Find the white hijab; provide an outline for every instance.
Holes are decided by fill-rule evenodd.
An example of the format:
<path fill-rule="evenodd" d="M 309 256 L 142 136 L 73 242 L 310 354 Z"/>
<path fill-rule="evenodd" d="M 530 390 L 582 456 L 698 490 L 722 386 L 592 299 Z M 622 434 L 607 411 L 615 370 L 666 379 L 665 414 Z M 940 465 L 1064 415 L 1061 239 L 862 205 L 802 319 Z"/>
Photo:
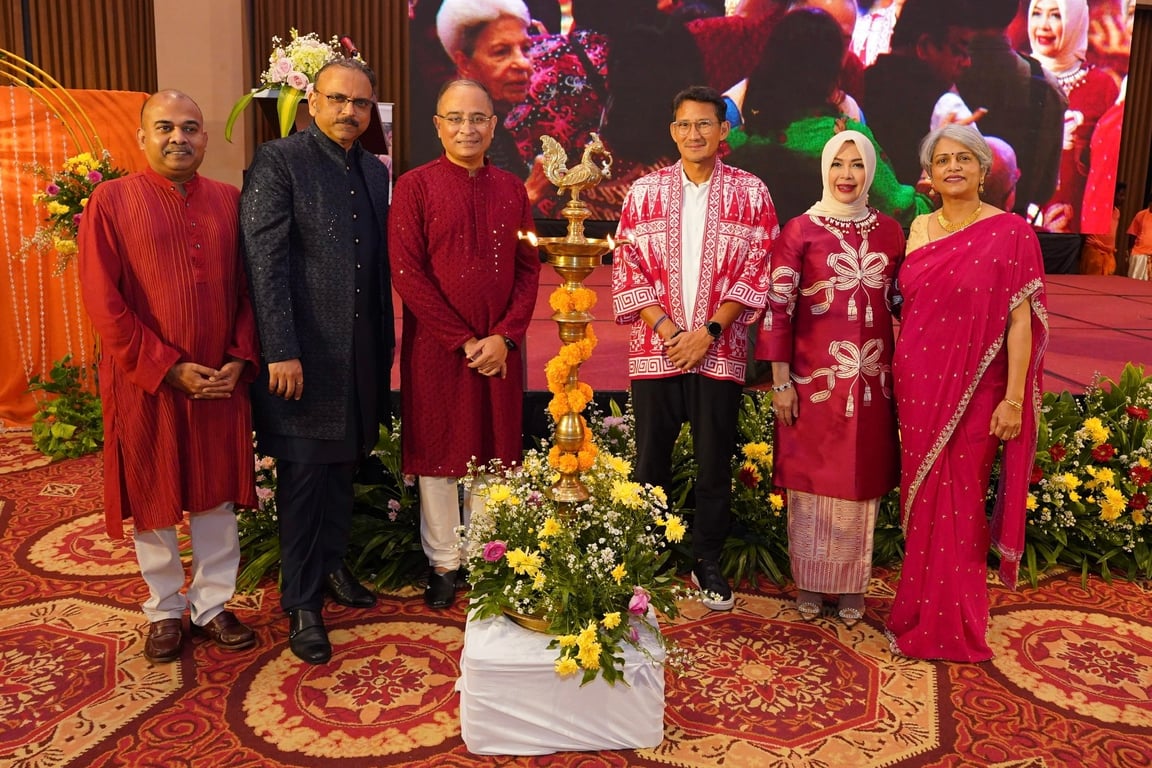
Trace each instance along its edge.
<path fill-rule="evenodd" d="M 876 163 L 875 150 L 869 138 L 862 133 L 852 130 L 844 130 L 834 135 L 825 145 L 822 152 L 821 164 L 823 192 L 821 200 L 807 210 L 809 214 L 843 220 L 860 220 L 869 215 L 868 200 L 868 192 L 874 179 Z M 856 199 L 850 203 L 842 203 L 833 196 L 828 179 L 832 163 L 840 149 L 846 142 L 853 142 L 862 157 L 865 171 L 865 179 Z"/>
<path fill-rule="evenodd" d="M 1034 42 L 1032 46 L 1032 56 L 1038 60 L 1046 71 L 1058 76 L 1068 74 L 1077 70 L 1085 59 L 1088 45 L 1088 35 L 1090 18 L 1087 0 L 1056 0 L 1063 24 L 1062 36 L 1057 42 L 1057 54 L 1051 57 L 1042 55 L 1036 52 Z M 1032 12 L 1040 0 L 1030 0 L 1027 18 L 1031 18 Z"/>

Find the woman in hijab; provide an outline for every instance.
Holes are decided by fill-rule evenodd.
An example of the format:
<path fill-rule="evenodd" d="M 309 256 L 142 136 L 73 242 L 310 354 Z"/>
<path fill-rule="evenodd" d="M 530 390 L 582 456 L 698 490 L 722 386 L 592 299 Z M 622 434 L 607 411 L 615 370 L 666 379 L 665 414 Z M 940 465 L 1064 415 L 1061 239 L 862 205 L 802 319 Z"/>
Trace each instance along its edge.
<path fill-rule="evenodd" d="M 849 628 L 864 616 L 865 594 L 871 573 L 873 530 L 880 499 L 898 483 L 898 447 L 890 372 L 893 349 L 891 285 L 906 242 L 899 223 L 868 205 L 868 193 L 878 164 L 873 144 L 865 134 L 847 129 L 834 135 L 824 146 L 821 158 L 823 194 L 819 202 L 786 224 L 771 254 L 769 307 L 756 347 L 757 358 L 771 360 L 776 424 L 774 481 L 787 490 L 789 545 L 792 573 L 798 589 L 796 608 L 805 622 L 822 614 L 824 594 L 838 595 L 837 615 Z"/>
<path fill-rule="evenodd" d="M 1085 60 L 1088 44 L 1089 12 L 1087 0 L 1030 0 L 1027 27 L 1032 54 L 1059 83 L 1068 100 L 1064 126 L 1064 142 L 1057 188 L 1044 211 L 1044 228 L 1050 231 L 1079 232 L 1083 197 L 1089 169 L 1089 152 L 1093 133 L 1099 119 L 1115 102 L 1119 93 L 1117 82 L 1105 71 L 1087 64 Z"/>

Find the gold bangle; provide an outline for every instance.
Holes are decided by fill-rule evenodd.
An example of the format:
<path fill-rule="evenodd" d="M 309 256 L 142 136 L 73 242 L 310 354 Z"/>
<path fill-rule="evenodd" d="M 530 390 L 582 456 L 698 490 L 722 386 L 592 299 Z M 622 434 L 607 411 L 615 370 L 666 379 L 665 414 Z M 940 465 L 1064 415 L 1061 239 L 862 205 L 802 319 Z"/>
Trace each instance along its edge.
<path fill-rule="evenodd" d="M 1022 409 L 1022 403 L 1005 397 L 1003 401 L 1009 405 L 1016 410 L 1021 411 Z"/>

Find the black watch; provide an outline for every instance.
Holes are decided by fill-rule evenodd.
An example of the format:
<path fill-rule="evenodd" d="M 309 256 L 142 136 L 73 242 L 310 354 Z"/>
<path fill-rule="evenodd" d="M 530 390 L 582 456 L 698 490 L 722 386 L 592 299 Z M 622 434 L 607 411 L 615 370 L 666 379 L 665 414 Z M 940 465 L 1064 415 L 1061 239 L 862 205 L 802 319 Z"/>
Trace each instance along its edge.
<path fill-rule="evenodd" d="M 713 339 L 719 339 L 723 331 L 723 328 L 719 322 L 714 321 L 710 321 L 705 326 L 708 333 Z"/>
<path fill-rule="evenodd" d="M 506 336 L 502 337 L 507 350 L 511 351 L 515 350 L 517 345 L 513 340 Z"/>

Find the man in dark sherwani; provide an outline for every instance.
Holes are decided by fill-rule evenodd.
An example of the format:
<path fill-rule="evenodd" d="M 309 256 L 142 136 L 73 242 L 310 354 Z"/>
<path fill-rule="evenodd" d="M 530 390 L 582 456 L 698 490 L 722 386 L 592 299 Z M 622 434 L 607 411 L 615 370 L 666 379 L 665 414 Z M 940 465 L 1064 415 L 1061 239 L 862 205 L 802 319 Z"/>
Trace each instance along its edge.
<path fill-rule="evenodd" d="M 281 549 L 282 608 L 290 617 L 290 650 L 307 663 L 327 663 L 332 651 L 321 614 L 325 591 L 340 604 L 367 609 L 375 604 L 375 596 L 354 578 L 344 563 L 353 506 L 353 478 L 358 462 L 376 446 L 379 419 L 387 413 L 391 356 L 395 342 L 385 233 L 390 179 L 386 166 L 358 143 L 376 103 L 374 73 L 358 59 L 339 59 L 321 68 L 307 101 L 314 123 L 300 133 L 260 145 L 245 180 L 240 202 L 241 231 L 264 364 L 252 392 L 258 450 L 277 459 L 277 503 Z"/>

